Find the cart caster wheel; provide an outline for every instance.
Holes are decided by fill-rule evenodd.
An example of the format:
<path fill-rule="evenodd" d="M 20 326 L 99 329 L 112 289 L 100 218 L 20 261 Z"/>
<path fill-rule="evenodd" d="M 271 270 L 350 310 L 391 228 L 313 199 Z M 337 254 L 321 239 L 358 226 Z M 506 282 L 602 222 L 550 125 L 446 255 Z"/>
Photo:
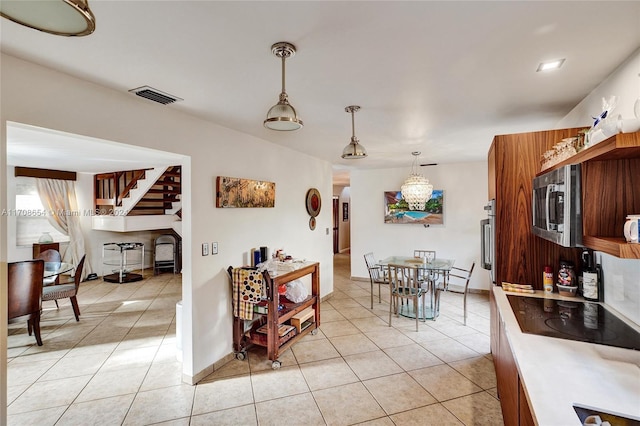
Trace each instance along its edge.
<path fill-rule="evenodd" d="M 278 360 L 276 360 L 272 362 L 272 369 L 279 369 L 281 366 L 281 362 Z"/>
<path fill-rule="evenodd" d="M 237 352 L 235 355 L 236 359 L 242 361 L 244 361 L 246 358 L 246 352 Z"/>
<path fill-rule="evenodd" d="M 313 335 L 317 335 L 318 331 L 318 329 L 316 328 L 312 330 L 311 333 Z"/>

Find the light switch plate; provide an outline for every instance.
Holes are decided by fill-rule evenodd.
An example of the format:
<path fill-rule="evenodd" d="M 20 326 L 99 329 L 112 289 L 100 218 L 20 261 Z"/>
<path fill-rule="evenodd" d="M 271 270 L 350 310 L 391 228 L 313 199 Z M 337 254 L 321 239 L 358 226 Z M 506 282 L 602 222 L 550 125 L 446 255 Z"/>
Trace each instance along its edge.
<path fill-rule="evenodd" d="M 218 254 L 218 243 L 216 242 L 212 242 L 211 245 L 211 254 L 214 255 Z"/>
<path fill-rule="evenodd" d="M 209 244 L 207 243 L 203 243 L 202 246 L 202 256 L 206 256 L 209 255 Z"/>

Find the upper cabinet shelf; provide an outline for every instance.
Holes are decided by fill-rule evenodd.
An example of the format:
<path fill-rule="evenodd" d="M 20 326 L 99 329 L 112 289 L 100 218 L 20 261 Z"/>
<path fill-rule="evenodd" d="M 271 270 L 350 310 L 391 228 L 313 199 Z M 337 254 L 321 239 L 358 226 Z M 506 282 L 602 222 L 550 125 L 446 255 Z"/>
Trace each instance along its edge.
<path fill-rule="evenodd" d="M 640 245 L 627 243 L 622 236 L 626 215 L 640 213 L 640 192 L 637 187 L 640 170 L 640 132 L 617 134 L 579 153 L 554 167 L 554 169 L 563 165 L 580 163 L 582 167 L 582 195 L 583 245 L 590 248 L 621 258 L 630 259 L 640 259 Z"/>
<path fill-rule="evenodd" d="M 568 164 L 577 164 L 589 161 L 598 161 L 640 158 L 640 131 L 631 133 L 620 133 L 602 141 L 553 166 L 537 174 L 538 175 L 561 167 Z"/>
<path fill-rule="evenodd" d="M 629 259 L 640 259 L 640 244 L 635 244 L 627 243 L 624 238 L 606 237 L 602 237 L 583 235 L 583 245 L 592 249 L 606 253 L 620 258 Z"/>

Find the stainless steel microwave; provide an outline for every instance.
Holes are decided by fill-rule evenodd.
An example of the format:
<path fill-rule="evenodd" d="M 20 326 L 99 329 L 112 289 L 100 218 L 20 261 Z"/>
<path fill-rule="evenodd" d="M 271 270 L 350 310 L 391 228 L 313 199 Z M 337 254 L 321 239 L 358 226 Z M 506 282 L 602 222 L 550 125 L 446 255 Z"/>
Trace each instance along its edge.
<path fill-rule="evenodd" d="M 574 247 L 582 245 L 581 183 L 580 176 L 580 164 L 564 166 L 548 172 L 533 179 L 533 193 L 532 202 L 533 220 L 532 231 L 535 235 L 565 247 Z"/>

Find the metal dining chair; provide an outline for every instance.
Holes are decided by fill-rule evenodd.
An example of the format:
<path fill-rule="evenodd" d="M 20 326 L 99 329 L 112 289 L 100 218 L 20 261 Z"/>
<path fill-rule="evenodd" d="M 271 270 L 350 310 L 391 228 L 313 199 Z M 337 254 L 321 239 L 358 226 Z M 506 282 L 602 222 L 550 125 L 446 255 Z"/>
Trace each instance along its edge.
<path fill-rule="evenodd" d="M 390 293 L 389 328 L 392 324 L 392 313 L 395 313 L 397 317 L 400 313 L 400 302 L 405 300 L 413 302 L 413 311 L 415 315 L 416 323 L 416 331 L 418 331 L 420 315 L 419 299 L 422 298 L 423 321 L 426 321 L 424 313 L 425 291 L 422 286 L 422 282 L 418 276 L 418 268 L 414 266 L 409 266 L 393 264 L 387 265 Z"/>
<path fill-rule="evenodd" d="M 369 252 L 364 255 L 365 262 L 369 273 L 370 279 L 370 285 L 371 309 L 373 309 L 373 292 L 374 284 L 378 284 L 379 302 L 381 304 L 381 286 L 382 284 L 386 285 L 390 284 L 386 276 L 384 268 L 383 268 L 378 265 L 372 252 Z"/>
<path fill-rule="evenodd" d="M 463 305 L 464 317 L 463 322 L 466 327 L 467 319 L 467 295 L 471 276 L 475 266 L 475 262 L 474 261 L 469 269 L 465 269 L 456 267 L 452 267 L 451 271 L 447 274 L 448 280 L 442 283 L 440 283 L 436 289 L 436 306 L 439 311 L 440 292 L 446 290 L 450 292 L 463 294 Z M 451 288 L 446 288 L 450 282 L 452 284 Z M 462 290 L 457 290 L 458 286 L 462 288 Z"/>
<path fill-rule="evenodd" d="M 8 266 L 8 318 L 10 323 L 26 318 L 29 336 L 34 332 L 38 346 L 42 346 L 42 342 L 40 330 L 41 302 L 41 298 L 43 286 L 44 266 L 44 261 L 40 259 L 9 263 Z"/>
<path fill-rule="evenodd" d="M 426 258 L 428 263 L 429 262 L 433 261 L 436 257 L 436 251 L 432 250 L 425 250 L 417 249 L 415 250 L 414 251 L 414 258 L 419 258 L 423 259 Z M 426 280 L 430 278 L 424 276 L 424 271 L 419 271 L 418 273 L 419 277 L 422 281 Z"/>
<path fill-rule="evenodd" d="M 414 250 L 414 257 L 417 258 L 426 258 L 429 260 L 433 261 L 436 257 L 436 251 L 432 250 L 421 250 L 417 249 L 419 250 Z"/>

